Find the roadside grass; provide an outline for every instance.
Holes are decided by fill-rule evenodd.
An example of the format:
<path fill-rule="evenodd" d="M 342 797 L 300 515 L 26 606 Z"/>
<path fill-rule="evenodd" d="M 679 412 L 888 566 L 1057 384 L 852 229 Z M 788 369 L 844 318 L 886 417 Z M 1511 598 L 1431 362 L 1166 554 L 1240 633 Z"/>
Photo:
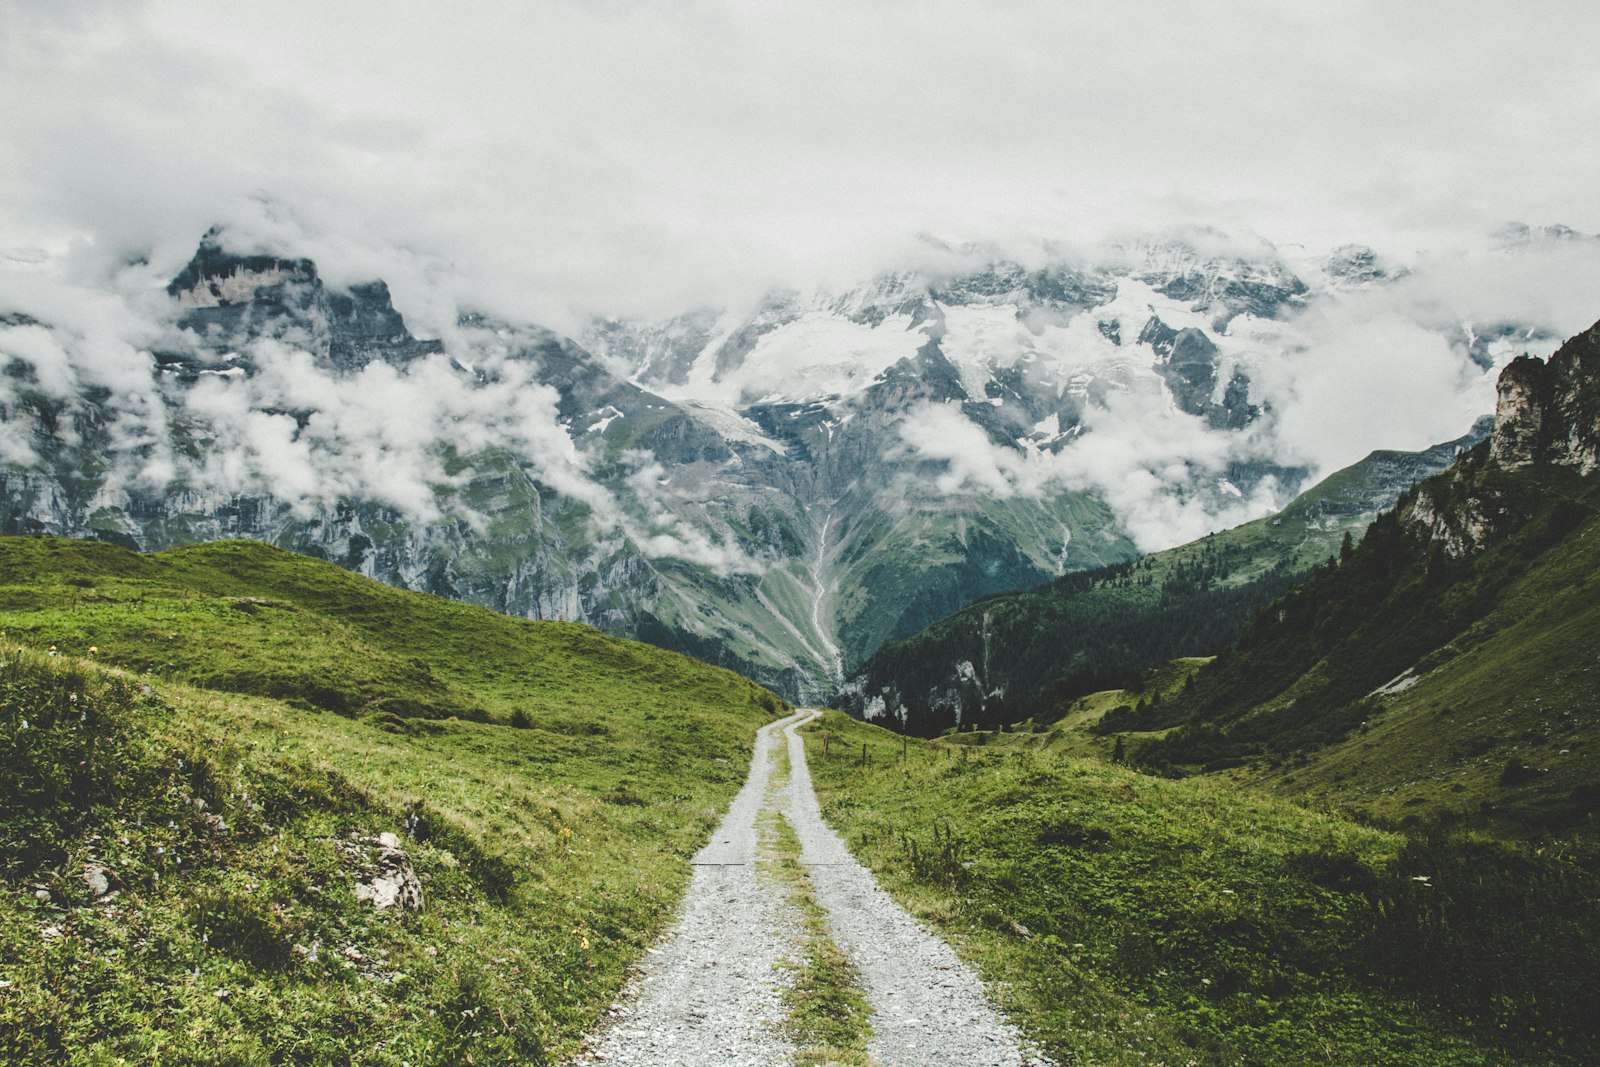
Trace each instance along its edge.
<path fill-rule="evenodd" d="M 871 1036 L 870 1009 L 861 990 L 855 968 L 833 940 L 827 924 L 827 912 L 816 901 L 807 871 L 800 863 L 801 843 L 789 820 L 773 806 L 762 814 L 760 825 L 762 870 L 786 886 L 790 901 L 802 915 L 806 935 L 783 998 L 789 1011 L 784 1028 L 796 1048 L 795 1067 L 877 1067 L 865 1050 Z M 776 797 L 786 790 L 791 770 L 786 746 L 780 746 L 768 796 Z"/>
<path fill-rule="evenodd" d="M 1019 744 L 963 748 L 940 741 L 904 741 L 901 737 L 832 712 L 805 731 L 812 774 L 827 818 L 902 905 L 943 932 L 982 973 L 1000 1002 L 1041 1046 L 1063 1063 L 1575 1064 L 1591 1060 L 1566 1034 L 1517 1028 L 1521 1004 L 1474 1012 L 1373 970 L 1381 906 L 1428 932 L 1437 929 L 1422 918 L 1437 880 L 1471 877 L 1471 870 L 1410 870 L 1420 855 L 1403 837 L 1210 780 L 1167 780 Z"/>
<path fill-rule="evenodd" d="M 687 862 L 743 780 L 754 731 L 782 708 L 776 697 L 732 673 L 574 625 L 532 623 L 382 586 L 325 564 L 257 545 L 214 545 L 144 557 L 107 546 L 35 538 L 0 540 L 0 873 L 0 1056 L 6 1063 L 546 1063 L 568 1059 L 622 986 L 628 968 L 668 922 L 688 877 Z M 396 834 L 423 888 L 420 911 L 377 910 L 353 891 L 383 832 Z"/>

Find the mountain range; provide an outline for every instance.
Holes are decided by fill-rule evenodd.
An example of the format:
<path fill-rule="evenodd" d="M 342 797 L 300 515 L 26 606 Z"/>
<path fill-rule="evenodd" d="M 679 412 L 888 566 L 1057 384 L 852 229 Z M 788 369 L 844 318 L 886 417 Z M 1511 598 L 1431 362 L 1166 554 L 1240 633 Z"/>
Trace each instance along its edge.
<path fill-rule="evenodd" d="M 1128 243 L 1092 262 L 1063 253 L 1026 265 L 983 250 L 960 250 L 959 268 L 891 273 L 843 293 L 774 292 L 753 310 L 699 309 L 662 321 L 594 319 L 571 337 L 470 312 L 440 339 L 413 335 L 383 281 L 329 283 L 315 263 L 214 231 L 162 291 L 139 297 L 137 342 L 108 352 L 68 315 L 1 307 L 0 531 L 98 537 L 143 550 L 229 537 L 263 540 L 394 583 L 533 618 L 575 619 L 737 669 L 796 699 L 823 700 L 876 651 L 979 598 L 1134 559 L 1141 551 L 1275 512 L 1304 488 L 1312 466 L 1277 436 L 1283 362 L 1312 348 L 1299 320 L 1404 280 L 1408 270 L 1363 247 L 1296 264 L 1268 244 L 1239 249 L 1202 239 Z M 1554 333 L 1538 321 L 1434 322 L 1430 327 L 1463 379 L 1485 378 L 1517 352 L 1553 349 Z M 1527 232 L 1521 243 L 1585 238 Z"/>

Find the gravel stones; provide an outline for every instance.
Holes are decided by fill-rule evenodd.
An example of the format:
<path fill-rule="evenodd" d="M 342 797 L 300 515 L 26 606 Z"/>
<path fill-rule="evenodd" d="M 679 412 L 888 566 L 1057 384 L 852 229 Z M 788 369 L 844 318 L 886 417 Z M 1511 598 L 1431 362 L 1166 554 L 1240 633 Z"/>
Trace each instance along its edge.
<path fill-rule="evenodd" d="M 874 1033 L 867 1050 L 882 1067 L 1026 1067 L 1049 1062 L 1028 1050 L 1019 1032 L 989 1004 L 981 981 L 944 941 L 919 923 L 880 888 L 870 872 L 858 862 L 822 818 L 806 764 L 803 744 L 792 724 L 786 728 L 792 771 L 784 809 L 802 844 L 801 863 L 808 871 L 816 901 L 827 910 L 831 937 L 857 968 L 865 996 L 873 1010 L 871 1023 Z"/>
<path fill-rule="evenodd" d="M 760 729 L 748 779 L 708 844 L 694 858 L 693 878 L 679 919 L 667 941 L 649 953 L 630 992 L 613 1012 L 614 1024 L 600 1036 L 584 1061 L 635 1067 L 663 1067 L 680 1064 L 710 1067 L 766 1067 L 790 1062 L 794 1050 L 781 1029 L 785 1013 L 781 962 L 790 956 L 803 934 L 802 920 L 778 884 L 757 878 L 757 821 L 768 787 L 781 721 Z"/>
<path fill-rule="evenodd" d="M 792 1062 L 795 1050 L 783 1032 L 786 961 L 796 956 L 805 929 L 782 884 L 757 877 L 757 817 L 767 804 L 776 804 L 794 828 L 815 899 L 827 910 L 830 935 L 855 965 L 872 1012 L 870 1054 L 881 1067 L 1034 1067 L 1047 1064 L 989 1004 L 980 981 L 946 944 L 892 901 L 822 819 L 796 729 L 815 714 L 801 712 L 760 729 L 749 777 L 710 842 L 694 859 L 693 878 L 679 919 L 665 943 L 649 950 L 637 979 L 579 1062 L 635 1067 L 771 1067 Z M 768 797 L 776 745 L 787 745 L 792 770 L 787 790 Z"/>

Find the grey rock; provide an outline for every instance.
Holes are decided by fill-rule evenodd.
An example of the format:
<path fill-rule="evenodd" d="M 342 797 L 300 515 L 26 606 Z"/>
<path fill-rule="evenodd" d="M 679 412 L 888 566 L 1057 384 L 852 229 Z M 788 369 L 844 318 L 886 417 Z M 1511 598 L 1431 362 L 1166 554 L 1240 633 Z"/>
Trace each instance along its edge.
<path fill-rule="evenodd" d="M 85 868 L 83 876 L 85 884 L 92 897 L 98 900 L 107 896 L 112 892 L 112 887 L 108 872 L 105 868 L 97 865 L 91 865 Z"/>
<path fill-rule="evenodd" d="M 367 901 L 379 910 L 421 911 L 424 902 L 422 884 L 406 852 L 401 848 L 398 836 L 388 831 L 372 838 L 357 837 L 339 844 L 340 849 L 357 876 L 352 892 L 358 899 Z"/>

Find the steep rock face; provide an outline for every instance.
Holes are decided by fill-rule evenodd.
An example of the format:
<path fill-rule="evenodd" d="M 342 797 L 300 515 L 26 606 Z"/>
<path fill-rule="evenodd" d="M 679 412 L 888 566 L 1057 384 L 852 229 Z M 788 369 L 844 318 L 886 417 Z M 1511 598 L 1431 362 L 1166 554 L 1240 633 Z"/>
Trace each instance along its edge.
<path fill-rule="evenodd" d="M 1486 447 L 1489 460 L 1502 471 L 1515 472 L 1546 466 L 1570 468 L 1585 476 L 1600 468 L 1600 323 L 1566 341 L 1547 361 L 1523 355 L 1507 365 L 1498 379 L 1495 424 Z M 1480 552 L 1504 530 L 1520 523 L 1527 508 L 1523 502 L 1509 498 L 1494 481 L 1484 479 L 1476 468 L 1463 468 L 1447 479 L 1425 485 L 1407 509 L 1403 518 L 1455 558 Z"/>
<path fill-rule="evenodd" d="M 347 290 L 331 290 L 320 280 L 314 262 L 259 255 L 236 255 L 224 249 L 220 232 L 208 232 L 188 265 L 169 283 L 168 290 L 184 310 L 177 324 L 199 343 L 190 348 L 155 354 L 163 370 L 191 381 L 205 374 L 249 373 L 255 368 L 247 351 L 257 342 L 270 338 L 306 351 L 329 366 L 345 372 L 356 370 L 377 358 L 398 366 L 423 356 L 444 352 L 441 342 L 411 337 L 382 280 L 353 285 Z"/>
<path fill-rule="evenodd" d="M 1543 361 L 1523 356 L 1506 367 L 1497 383 L 1496 425 L 1490 444 L 1491 456 L 1508 470 L 1529 466 L 1545 458 L 1550 434 L 1546 424 L 1550 411 L 1552 383 L 1548 365 Z"/>
<path fill-rule="evenodd" d="M 1600 323 L 1565 344 L 1548 363 L 1551 375 L 1549 412 L 1546 434 L 1548 454 L 1551 462 L 1573 466 L 1586 475 L 1600 467 Z"/>

